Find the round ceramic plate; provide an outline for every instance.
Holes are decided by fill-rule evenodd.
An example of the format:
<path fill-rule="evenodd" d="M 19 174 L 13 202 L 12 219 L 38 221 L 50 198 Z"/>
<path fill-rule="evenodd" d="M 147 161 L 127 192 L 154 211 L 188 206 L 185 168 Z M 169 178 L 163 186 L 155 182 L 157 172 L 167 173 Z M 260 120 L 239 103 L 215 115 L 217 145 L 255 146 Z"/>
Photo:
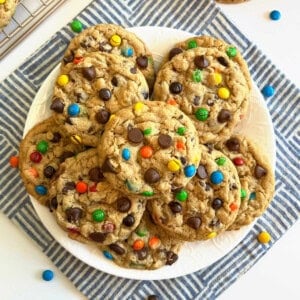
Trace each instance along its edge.
<path fill-rule="evenodd" d="M 117 276 L 134 279 L 145 280 L 154 280 L 172 278 L 180 276 L 194 272 L 211 264 L 230 252 L 244 237 L 248 233 L 252 226 L 246 226 L 237 231 L 226 232 L 211 240 L 200 242 L 193 242 L 185 243 L 180 252 L 178 261 L 174 265 L 165 267 L 155 270 L 145 270 L 125 269 L 118 266 L 103 256 L 100 250 L 95 247 L 85 245 L 68 238 L 67 233 L 58 226 L 53 216 L 46 207 L 42 206 L 31 196 L 32 203 L 35 209 L 42 222 L 57 241 L 66 249 L 76 257 L 97 269 Z M 265 150 L 274 166 L 275 164 L 275 141 L 271 119 L 264 101 L 258 89 L 254 87 L 251 97 L 249 113 L 243 120 L 236 130 L 241 133 L 259 142 L 261 147 Z M 193 35 L 186 32 L 169 28 L 155 27 L 136 27 L 128 29 L 143 39 L 150 49 L 154 56 L 155 66 L 157 69 L 164 56 L 175 43 L 183 40 Z M 47 118 L 51 113 L 49 108 L 50 104 L 53 85 L 59 71 L 58 65 L 51 73 L 42 85 L 33 102 L 28 115 L 24 130 L 24 134 L 37 123 Z"/>

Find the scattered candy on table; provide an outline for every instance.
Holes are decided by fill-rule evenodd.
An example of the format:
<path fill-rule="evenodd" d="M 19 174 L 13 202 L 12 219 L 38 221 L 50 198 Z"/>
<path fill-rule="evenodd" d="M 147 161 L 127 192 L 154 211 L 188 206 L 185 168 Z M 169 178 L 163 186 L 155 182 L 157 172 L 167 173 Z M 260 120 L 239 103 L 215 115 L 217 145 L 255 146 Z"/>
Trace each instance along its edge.
<path fill-rule="evenodd" d="M 44 272 L 43 270 L 42 276 L 43 280 L 47 281 L 51 281 L 54 277 L 54 272 L 51 270 L 45 270 Z"/>
<path fill-rule="evenodd" d="M 262 92 L 265 97 L 269 97 L 273 96 L 275 92 L 274 88 L 270 85 L 266 85 L 262 90 Z"/>
<path fill-rule="evenodd" d="M 257 237 L 258 241 L 261 243 L 265 244 L 270 242 L 271 238 L 270 234 L 268 232 L 264 231 L 263 231 L 259 233 Z"/>
<path fill-rule="evenodd" d="M 77 33 L 80 33 L 81 32 L 83 28 L 83 24 L 78 20 L 73 20 L 70 25 L 72 30 Z"/>
<path fill-rule="evenodd" d="M 278 10 L 274 10 L 272 11 L 271 11 L 269 15 L 270 19 L 276 21 L 280 19 L 281 18 L 281 14 Z"/>
<path fill-rule="evenodd" d="M 9 163 L 12 168 L 17 168 L 19 163 L 19 157 L 17 156 L 11 156 L 9 160 Z"/>

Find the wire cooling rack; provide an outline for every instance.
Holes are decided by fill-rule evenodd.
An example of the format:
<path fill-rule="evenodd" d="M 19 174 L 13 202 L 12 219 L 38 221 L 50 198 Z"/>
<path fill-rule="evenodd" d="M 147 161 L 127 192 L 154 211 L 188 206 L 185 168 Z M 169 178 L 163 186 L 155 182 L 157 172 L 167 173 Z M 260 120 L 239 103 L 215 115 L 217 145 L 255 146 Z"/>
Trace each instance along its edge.
<path fill-rule="evenodd" d="M 15 13 L 11 20 L 9 24 L 0 31 L 0 60 L 14 47 L 23 39 L 37 26 L 49 15 L 61 4 L 65 1 L 63 0 L 21 0 L 16 9 Z"/>

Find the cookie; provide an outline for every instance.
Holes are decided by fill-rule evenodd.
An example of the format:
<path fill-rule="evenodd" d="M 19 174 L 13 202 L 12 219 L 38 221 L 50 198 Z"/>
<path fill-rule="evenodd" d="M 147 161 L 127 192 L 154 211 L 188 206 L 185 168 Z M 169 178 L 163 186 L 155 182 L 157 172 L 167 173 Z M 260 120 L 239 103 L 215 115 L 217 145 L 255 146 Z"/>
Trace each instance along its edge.
<path fill-rule="evenodd" d="M 54 91 L 50 108 L 54 112 L 56 120 L 60 124 L 64 124 L 67 131 L 71 134 L 78 135 L 82 143 L 92 146 L 97 146 L 103 129 L 112 114 L 121 109 L 139 101 L 147 100 L 149 96 L 148 86 L 143 75 L 135 66 L 134 62 L 125 57 L 114 54 L 92 52 L 87 54 L 79 61 L 75 63 L 70 63 L 66 65 L 62 73 L 58 76 Z"/>
<path fill-rule="evenodd" d="M 173 57 L 170 61 L 163 65 L 158 73 L 154 88 L 154 96 L 156 100 L 167 102 L 171 102 L 175 104 L 192 119 L 197 130 L 200 142 L 205 143 L 222 139 L 230 135 L 236 125 L 240 120 L 241 116 L 245 114 L 248 106 L 249 96 L 250 90 L 244 75 L 238 65 L 226 57 L 226 53 L 215 48 L 207 48 L 197 47 L 182 52 Z"/>
<path fill-rule="evenodd" d="M 101 249 L 106 257 L 121 267 L 143 269 L 155 269 L 174 264 L 178 259 L 178 254 L 183 242 L 175 239 L 169 236 L 153 223 L 147 211 L 144 214 L 140 224 L 130 235 L 126 240 L 113 243 Z"/>
<path fill-rule="evenodd" d="M 241 188 L 238 175 L 235 167 L 231 160 L 219 151 L 210 149 L 203 145 L 201 160 L 197 170 L 197 174 L 188 184 L 173 191 L 173 193 L 166 194 L 149 202 L 149 209 L 155 222 L 172 236 L 188 241 L 203 240 L 213 238 L 228 228 L 234 221 L 237 215 L 240 204 L 240 192 Z"/>
<path fill-rule="evenodd" d="M 260 148 L 255 145 L 256 144 L 247 137 L 239 136 L 232 136 L 227 140 L 218 143 L 214 146 L 221 151 L 231 159 L 235 165 L 238 173 L 241 184 L 241 205 L 236 219 L 229 230 L 238 229 L 242 226 L 249 224 L 262 214 L 266 209 L 273 197 L 275 186 L 275 180 L 273 171 L 269 161 Z"/>
<path fill-rule="evenodd" d="M 19 1 L 17 0 L 3 0 L 1 1 L 0 2 L 0 29 L 6 26 L 10 21 L 14 13 L 16 8 Z"/>
<path fill-rule="evenodd" d="M 191 120 L 179 109 L 171 105 L 162 102 L 152 101 L 141 102 L 120 111 L 107 123 L 98 148 L 100 163 L 104 175 L 111 184 L 117 189 L 128 195 L 133 194 L 139 194 L 150 198 L 161 193 L 168 192 L 174 187 L 187 184 L 196 173 L 196 167 L 199 162 L 201 153 L 196 130 Z"/>
<path fill-rule="evenodd" d="M 154 70 L 154 65 L 152 55 L 142 40 L 133 33 L 126 30 L 120 26 L 112 24 L 99 24 L 88 28 L 76 36 L 70 43 L 66 50 L 62 64 L 63 68 L 71 62 L 78 60 L 88 52 L 104 52 L 116 54 L 127 58 L 134 62 L 135 66 L 143 73 L 149 85 L 150 90 L 152 89 L 155 77 Z"/>
<path fill-rule="evenodd" d="M 66 158 L 71 157 L 84 150 L 84 146 L 72 143 L 69 136 L 63 127 L 57 125 L 53 117 L 51 117 L 35 125 L 26 135 L 20 144 L 19 155 L 19 165 L 20 173 L 27 191 L 42 204 L 46 204 L 49 198 L 49 189 L 51 185 L 59 166 Z"/>
<path fill-rule="evenodd" d="M 70 237 L 81 242 L 94 243 L 104 245 L 113 243 L 120 239 L 126 239 L 129 235 L 139 224 L 145 209 L 146 201 L 138 197 L 126 197 L 122 194 L 113 188 L 111 184 L 107 183 L 98 164 L 97 149 L 91 149 L 79 154 L 75 157 L 68 159 L 61 165 L 55 187 L 56 191 L 56 196 L 51 200 L 50 207 L 54 206 L 55 214 L 58 223 L 64 230 L 68 231 Z"/>

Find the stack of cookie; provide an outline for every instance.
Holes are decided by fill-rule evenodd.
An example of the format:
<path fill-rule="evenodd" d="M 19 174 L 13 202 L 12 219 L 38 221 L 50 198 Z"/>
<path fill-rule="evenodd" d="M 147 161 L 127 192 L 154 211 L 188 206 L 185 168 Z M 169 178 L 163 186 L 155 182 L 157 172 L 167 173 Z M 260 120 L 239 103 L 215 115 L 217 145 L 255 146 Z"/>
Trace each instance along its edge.
<path fill-rule="evenodd" d="M 274 176 L 267 160 L 247 137 L 233 135 L 233 130 L 247 112 L 251 85 L 251 79 L 245 62 L 235 47 L 210 37 L 196 37 L 175 45 L 170 50 L 155 78 L 152 56 L 146 46 L 137 36 L 116 25 L 100 24 L 85 30 L 74 38 L 66 51 L 54 88 L 50 108 L 54 115 L 30 129 L 20 146 L 20 166 L 21 174 L 28 192 L 53 212 L 59 225 L 68 232 L 70 238 L 86 243 L 97 245 L 106 257 L 122 267 L 152 269 L 172 264 L 177 260 L 180 248 L 184 241 L 195 241 L 211 239 L 227 230 L 237 229 L 250 223 L 264 211 L 272 198 L 274 190 Z"/>

